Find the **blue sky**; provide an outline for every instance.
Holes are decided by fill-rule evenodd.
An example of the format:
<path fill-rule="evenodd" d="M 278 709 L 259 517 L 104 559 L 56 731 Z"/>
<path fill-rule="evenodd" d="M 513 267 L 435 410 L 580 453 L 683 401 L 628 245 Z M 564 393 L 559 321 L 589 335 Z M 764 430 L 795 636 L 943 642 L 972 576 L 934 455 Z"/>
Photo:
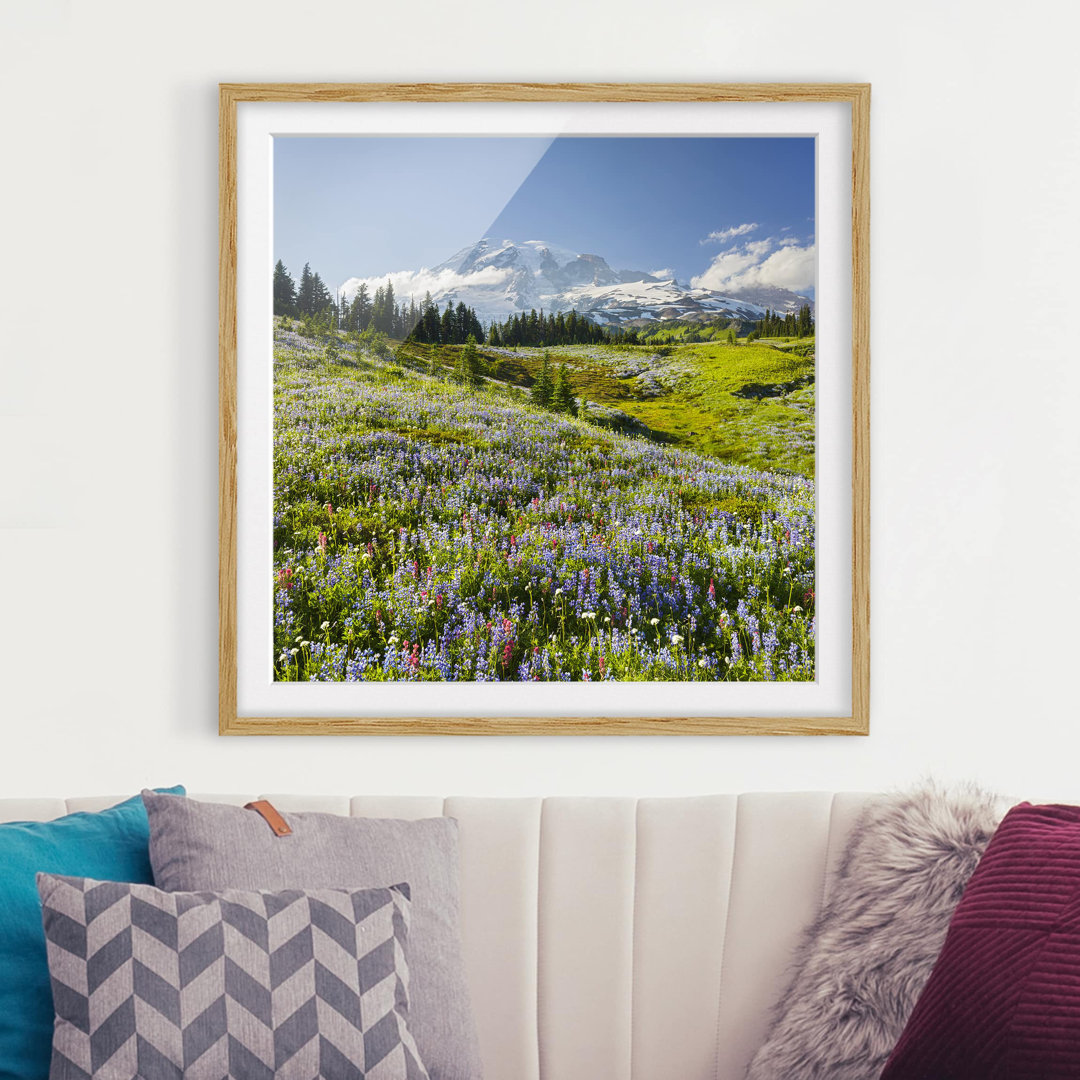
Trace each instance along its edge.
<path fill-rule="evenodd" d="M 375 279 L 400 271 L 432 267 L 483 236 L 546 241 L 578 252 L 600 254 L 615 268 L 673 272 L 683 282 L 711 288 L 763 282 L 810 292 L 814 283 L 814 142 L 808 138 L 662 138 L 587 137 L 529 138 L 497 137 L 276 137 L 274 141 L 274 253 L 297 278 L 305 261 L 334 289 L 349 279 Z"/>

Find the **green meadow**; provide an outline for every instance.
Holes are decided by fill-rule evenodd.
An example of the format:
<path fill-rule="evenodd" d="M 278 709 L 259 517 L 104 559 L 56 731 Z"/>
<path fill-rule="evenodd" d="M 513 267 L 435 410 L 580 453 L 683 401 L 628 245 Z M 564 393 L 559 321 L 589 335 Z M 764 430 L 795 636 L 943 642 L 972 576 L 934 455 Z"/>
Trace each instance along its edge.
<path fill-rule="evenodd" d="M 656 345 L 576 345 L 547 349 L 552 369 L 566 363 L 574 393 L 586 414 L 617 428 L 621 413 L 644 427 L 624 423 L 624 429 L 659 442 L 703 453 L 728 463 L 748 465 L 757 469 L 814 476 L 815 415 L 814 338 L 793 339 Z M 480 371 L 486 380 L 527 389 L 539 375 L 544 348 L 494 348 L 479 346 Z M 452 373 L 461 346 L 430 346 L 407 343 L 397 348 L 397 358 L 408 365 L 431 365 Z"/>

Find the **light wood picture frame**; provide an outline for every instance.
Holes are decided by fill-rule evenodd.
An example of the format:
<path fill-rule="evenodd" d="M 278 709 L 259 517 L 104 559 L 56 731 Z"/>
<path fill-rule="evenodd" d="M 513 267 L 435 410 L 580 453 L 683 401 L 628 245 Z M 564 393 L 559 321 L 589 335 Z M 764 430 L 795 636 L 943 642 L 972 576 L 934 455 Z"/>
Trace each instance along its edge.
<path fill-rule="evenodd" d="M 864 735 L 869 733 L 869 84 L 324 84 L 224 84 L 220 85 L 219 732 L 224 735 L 307 734 L 595 734 Z M 745 396 L 795 395 L 811 387 L 812 475 L 810 554 L 811 651 L 791 650 L 791 671 L 811 672 L 804 682 L 771 681 L 766 675 L 726 681 L 717 671 L 733 672 L 739 642 L 761 647 L 734 615 L 716 617 L 714 641 L 734 640 L 725 656 L 693 652 L 671 623 L 669 645 L 676 665 L 698 663 L 716 681 L 664 683 L 628 675 L 602 684 L 604 641 L 616 641 L 610 617 L 588 612 L 596 638 L 580 638 L 593 674 L 590 682 L 476 682 L 307 683 L 287 681 L 281 672 L 311 675 L 316 651 L 340 664 L 344 647 L 316 642 L 307 624 L 297 636 L 305 669 L 273 640 L 275 591 L 283 582 L 272 551 L 274 367 L 270 323 L 274 213 L 274 143 L 276 138 L 492 138 L 581 136 L 590 137 L 813 139 L 814 223 L 789 221 L 812 236 L 798 251 L 816 259 L 814 303 L 816 343 L 799 378 L 771 388 L 749 383 Z M 406 380 L 480 378 L 462 370 L 462 345 L 430 346 L 430 371 L 424 376 L 409 368 L 417 350 L 391 341 Z M 718 206 L 713 236 L 738 237 L 731 266 L 779 251 L 788 241 L 747 237 L 757 221 L 731 221 Z M 733 536 L 750 520 L 732 500 L 708 503 L 707 514 L 725 513 Z M 806 622 L 798 590 L 782 601 L 766 590 L 766 602 Z M 407 673 L 419 654 L 402 649 L 397 631 L 387 639 L 380 608 L 378 625 Z M 624 635 L 660 631 L 612 607 Z M 762 323 L 763 345 L 800 354 Z M 481 354 L 488 380 L 498 381 L 497 356 Z M 675 356 L 696 330 L 680 319 Z M 531 368 L 516 376 L 520 391 L 539 377 Z M 511 677 L 496 649 L 490 671 Z M 513 665 L 524 665 L 509 630 Z M 734 344 L 746 345 L 747 314 Z M 388 264 L 373 272 L 384 276 L 403 268 Z M 656 282 L 664 272 L 647 272 L 641 279 Z M 772 542 L 746 525 L 760 545 Z"/>

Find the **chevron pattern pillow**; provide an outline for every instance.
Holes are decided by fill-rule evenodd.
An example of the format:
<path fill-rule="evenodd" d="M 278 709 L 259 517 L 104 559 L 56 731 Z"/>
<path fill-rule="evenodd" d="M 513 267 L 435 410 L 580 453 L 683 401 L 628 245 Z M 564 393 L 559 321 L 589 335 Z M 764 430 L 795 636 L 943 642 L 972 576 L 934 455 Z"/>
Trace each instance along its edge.
<path fill-rule="evenodd" d="M 40 874 L 38 878 L 56 1015 L 50 1080 L 374 1080 L 427 1080 L 408 1026 L 408 975 L 404 953 L 410 914 L 408 885 L 369 889 L 265 892 L 167 893 L 149 886 Z"/>

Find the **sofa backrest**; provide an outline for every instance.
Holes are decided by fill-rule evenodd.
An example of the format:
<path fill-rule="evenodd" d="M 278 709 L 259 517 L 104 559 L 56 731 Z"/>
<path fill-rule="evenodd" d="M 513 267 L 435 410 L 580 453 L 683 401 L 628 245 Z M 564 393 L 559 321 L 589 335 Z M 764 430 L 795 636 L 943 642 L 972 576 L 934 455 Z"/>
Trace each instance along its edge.
<path fill-rule="evenodd" d="M 307 810 L 377 817 L 418 818 L 446 814 L 460 825 L 463 934 L 467 971 L 488 1080 L 739 1080 L 768 1027 L 771 1010 L 786 986 L 793 947 L 824 901 L 853 823 L 870 795 L 851 793 L 759 793 L 681 798 L 529 798 L 205 795 L 192 797 L 239 804 L 267 797 L 283 812 Z M 99 810 L 119 798 L 0 800 L 0 821 L 45 820 L 80 810 Z"/>

